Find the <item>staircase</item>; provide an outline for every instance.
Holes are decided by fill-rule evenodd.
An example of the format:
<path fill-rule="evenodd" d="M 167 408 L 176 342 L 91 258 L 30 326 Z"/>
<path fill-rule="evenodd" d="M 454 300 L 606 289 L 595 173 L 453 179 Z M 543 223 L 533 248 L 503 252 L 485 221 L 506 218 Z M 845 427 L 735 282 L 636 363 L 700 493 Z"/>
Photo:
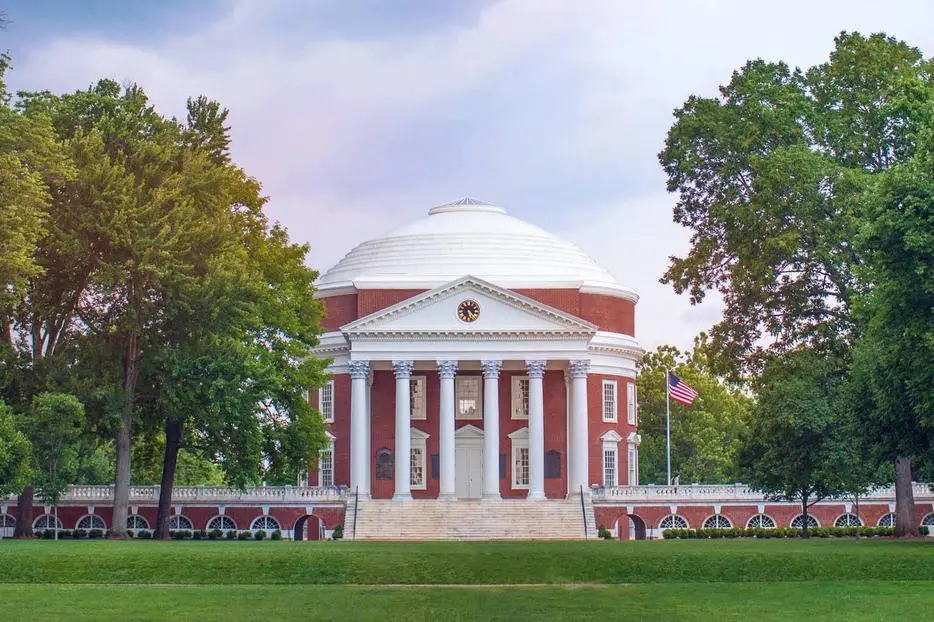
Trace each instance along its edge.
<path fill-rule="evenodd" d="M 345 540 L 454 540 L 551 539 L 556 540 L 593 539 L 597 537 L 593 506 L 589 498 L 585 498 L 583 513 L 580 498 L 532 502 L 523 499 L 498 501 L 421 499 L 409 501 L 375 500 L 360 499 L 356 508 L 356 535 L 353 530 L 354 512 L 354 498 L 348 498 L 348 507 L 345 522 Z M 586 537 L 584 526 L 584 514 L 587 522 Z"/>

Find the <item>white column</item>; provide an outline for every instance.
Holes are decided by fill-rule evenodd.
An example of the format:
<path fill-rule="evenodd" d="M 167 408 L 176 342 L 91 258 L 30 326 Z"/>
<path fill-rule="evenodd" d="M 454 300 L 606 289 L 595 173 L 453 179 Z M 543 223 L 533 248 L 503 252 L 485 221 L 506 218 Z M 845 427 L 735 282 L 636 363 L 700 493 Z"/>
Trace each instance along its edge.
<path fill-rule="evenodd" d="M 499 393 L 498 382 L 502 365 L 502 361 L 481 361 L 484 383 L 483 411 L 484 435 L 483 479 L 482 498 L 490 500 L 500 500 L 499 467 Z"/>
<path fill-rule="evenodd" d="M 457 369 L 457 361 L 437 361 L 440 380 L 440 428 L 439 432 L 440 446 L 440 483 L 439 498 L 447 498 L 452 499 L 456 497 L 455 478 L 455 396 L 454 381 Z"/>
<path fill-rule="evenodd" d="M 569 496 L 579 495 L 582 487 L 585 494 L 589 494 L 588 485 L 588 420 L 587 397 L 587 377 L 589 370 L 590 362 L 586 360 L 575 360 L 569 362 L 569 374 L 571 378 L 571 405 L 569 438 L 571 455 L 568 482 L 569 487 L 568 492 Z"/>
<path fill-rule="evenodd" d="M 369 482 L 369 455 L 367 451 L 367 438 L 370 432 L 368 424 L 367 409 L 369 401 L 367 396 L 368 390 L 367 383 L 369 375 L 369 361 L 357 360 L 350 360 L 349 365 L 351 380 L 351 474 L 350 481 L 351 493 L 358 494 L 365 498 L 370 495 Z"/>
<path fill-rule="evenodd" d="M 529 485 L 528 500 L 545 500 L 544 483 L 544 421 L 543 380 L 546 364 L 545 360 L 528 360 L 526 364 L 529 381 L 528 427 L 529 437 Z"/>
<path fill-rule="evenodd" d="M 411 500 L 411 462 L 410 379 L 415 364 L 411 361 L 392 361 L 396 379 L 395 388 L 395 478 L 394 500 Z"/>
<path fill-rule="evenodd" d="M 366 401 L 365 447 L 366 463 L 366 469 L 364 475 L 365 487 L 368 492 L 371 490 L 372 471 L 371 462 L 373 453 L 371 448 L 372 426 L 372 408 L 371 404 L 373 377 L 373 371 L 371 367 L 367 376 Z"/>

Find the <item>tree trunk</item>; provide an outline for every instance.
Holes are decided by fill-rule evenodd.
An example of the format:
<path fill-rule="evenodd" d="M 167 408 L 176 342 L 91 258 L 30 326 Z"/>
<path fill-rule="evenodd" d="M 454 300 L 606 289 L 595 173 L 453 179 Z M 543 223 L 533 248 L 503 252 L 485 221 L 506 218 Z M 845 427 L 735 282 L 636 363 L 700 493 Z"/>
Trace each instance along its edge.
<path fill-rule="evenodd" d="M 911 462 L 910 458 L 901 456 L 896 458 L 895 463 L 896 479 L 895 483 L 896 505 L 895 537 L 920 537 L 919 527 L 916 515 L 913 495 Z"/>
<path fill-rule="evenodd" d="M 14 538 L 20 539 L 33 537 L 32 521 L 34 498 L 34 487 L 28 484 L 23 490 L 18 497 L 17 502 L 17 511 L 16 524 L 14 530 Z"/>
<path fill-rule="evenodd" d="M 165 426 L 165 450 L 155 533 L 155 539 L 169 539 L 169 515 L 171 504 L 171 500 L 177 463 L 177 458 L 181 442 L 183 424 L 181 420 L 175 419 L 167 419 Z"/>
<path fill-rule="evenodd" d="M 113 514 L 110 537 L 120 539 L 127 538 L 127 523 L 129 500 L 129 490 L 131 475 L 131 446 L 133 415 L 135 403 L 135 393 L 138 376 L 139 350 L 138 332 L 134 329 L 130 329 L 127 336 L 124 366 L 124 380 L 121 424 L 116 437 L 116 466 Z"/>
<path fill-rule="evenodd" d="M 809 538 L 808 523 L 808 504 L 807 502 L 808 498 L 808 494 L 802 494 L 802 529 L 801 533 L 803 538 Z"/>

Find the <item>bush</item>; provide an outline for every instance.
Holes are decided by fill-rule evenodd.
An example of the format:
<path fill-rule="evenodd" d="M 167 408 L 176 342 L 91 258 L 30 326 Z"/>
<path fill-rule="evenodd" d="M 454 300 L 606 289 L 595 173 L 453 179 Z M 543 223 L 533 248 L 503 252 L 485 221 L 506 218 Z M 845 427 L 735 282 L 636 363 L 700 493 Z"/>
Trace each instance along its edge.
<path fill-rule="evenodd" d="M 73 529 L 72 535 L 74 539 L 79 539 L 84 538 L 89 536 L 88 530 L 80 529 Z"/>
<path fill-rule="evenodd" d="M 204 536 L 204 530 L 194 530 L 192 533 L 192 539 L 195 540 L 201 540 Z"/>
<path fill-rule="evenodd" d="M 241 531 L 238 535 L 238 540 L 251 540 L 253 537 L 251 532 L 249 531 Z"/>
<path fill-rule="evenodd" d="M 759 528 L 705 529 L 665 529 L 661 535 L 666 539 L 680 539 L 747 538 L 769 539 L 778 538 L 796 538 L 801 537 L 801 530 L 797 528 L 788 527 L 771 529 Z M 817 538 L 844 537 L 885 537 L 893 535 L 895 529 L 891 527 L 865 527 L 819 527 L 809 529 L 809 536 Z"/>
<path fill-rule="evenodd" d="M 606 540 L 612 539 L 612 535 L 608 529 L 603 525 L 598 526 L 598 537 L 604 539 L 608 539 Z"/>
<path fill-rule="evenodd" d="M 263 530 L 257 530 L 253 535 L 254 539 L 260 541 L 260 540 L 264 540 L 266 536 L 266 532 Z"/>
<path fill-rule="evenodd" d="M 338 524 L 340 525 L 336 526 L 332 534 L 332 539 L 337 540 L 342 539 L 343 535 L 343 524 Z"/>
<path fill-rule="evenodd" d="M 282 534 L 281 530 L 276 529 L 278 530 L 273 531 L 271 535 L 271 539 L 275 541 L 278 541 L 282 539 Z"/>
<path fill-rule="evenodd" d="M 234 540 L 237 538 L 238 534 L 236 530 L 228 530 L 225 535 L 226 539 L 230 540 Z"/>
<path fill-rule="evenodd" d="M 148 540 L 152 539 L 153 533 L 149 530 L 142 529 L 137 532 L 137 539 Z"/>
<path fill-rule="evenodd" d="M 223 532 L 219 529 L 213 529 L 208 532 L 208 539 L 213 540 L 221 539 L 223 536 Z"/>
<path fill-rule="evenodd" d="M 92 539 L 98 539 L 102 537 L 104 532 L 100 529 L 91 529 L 88 533 L 88 537 Z"/>

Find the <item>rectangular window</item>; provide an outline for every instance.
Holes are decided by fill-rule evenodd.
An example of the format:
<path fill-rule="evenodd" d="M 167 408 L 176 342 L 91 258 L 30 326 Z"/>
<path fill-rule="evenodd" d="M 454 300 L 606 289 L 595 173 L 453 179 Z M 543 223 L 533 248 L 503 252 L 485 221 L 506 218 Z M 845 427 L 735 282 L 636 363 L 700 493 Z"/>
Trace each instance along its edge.
<path fill-rule="evenodd" d="M 636 448 L 630 445 L 628 453 L 628 485 L 633 486 L 638 485 L 638 476 L 637 459 L 638 454 Z"/>
<path fill-rule="evenodd" d="M 426 376 L 412 376 L 410 380 L 410 412 L 412 420 L 424 420 L 427 418 L 425 396 Z"/>
<path fill-rule="evenodd" d="M 630 381 L 627 385 L 627 421 L 629 425 L 637 425 L 636 409 L 637 405 L 636 390 L 636 384 Z"/>
<path fill-rule="evenodd" d="M 616 381 L 603 380 L 603 421 L 614 422 L 617 420 L 617 385 Z"/>
<path fill-rule="evenodd" d="M 334 381 L 330 380 L 318 390 L 318 408 L 325 423 L 334 423 Z"/>
<path fill-rule="evenodd" d="M 426 489 L 425 474 L 425 449 L 422 447 L 411 447 L 410 475 L 410 485 L 412 489 Z"/>
<path fill-rule="evenodd" d="M 455 400 L 457 407 L 456 418 L 476 420 L 482 419 L 481 399 L 482 393 L 482 378 L 478 376 L 458 376 L 455 380 Z"/>
<path fill-rule="evenodd" d="M 513 447 L 513 481 L 512 488 L 517 489 L 527 489 L 529 486 L 529 447 Z"/>
<path fill-rule="evenodd" d="M 607 487 L 615 487 L 617 484 L 617 451 L 614 449 L 604 449 L 604 473 L 603 484 Z"/>
<path fill-rule="evenodd" d="M 514 376 L 512 379 L 511 396 L 512 410 L 512 419 L 517 419 L 524 420 L 528 419 L 529 407 L 529 377 Z"/>
<path fill-rule="evenodd" d="M 330 487 L 334 485 L 333 476 L 333 446 L 329 447 L 329 448 L 321 450 L 319 456 L 319 485 L 323 487 Z"/>

